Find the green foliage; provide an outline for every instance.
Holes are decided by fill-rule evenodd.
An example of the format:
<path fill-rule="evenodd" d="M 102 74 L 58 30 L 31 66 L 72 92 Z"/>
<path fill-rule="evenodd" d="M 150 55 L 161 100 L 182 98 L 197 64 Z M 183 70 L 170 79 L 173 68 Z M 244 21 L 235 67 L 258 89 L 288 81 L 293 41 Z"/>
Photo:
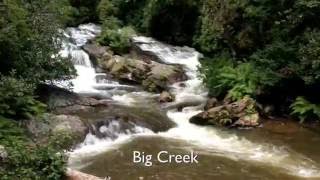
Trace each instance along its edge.
<path fill-rule="evenodd" d="M 65 155 L 56 148 L 49 143 L 49 145 L 42 144 L 41 146 L 39 145 L 32 144 L 25 134 L 26 134 L 25 130 L 16 122 L 5 118 L 0 116 L 0 144 L 4 146 L 7 153 L 8 153 L 8 157 L 3 160 L 0 165 L 0 175 L 1 179 L 6 180 L 18 179 L 35 180 L 41 180 L 45 179 L 56 180 L 62 179 L 63 176 L 66 169 L 66 159 Z"/>
<path fill-rule="evenodd" d="M 11 120 L 0 116 L 0 144 L 3 144 L 8 141 L 20 140 L 24 140 L 26 139 L 24 130 L 18 126 L 17 122 Z"/>
<path fill-rule="evenodd" d="M 131 26 L 140 32 L 146 33 L 160 40 L 175 44 L 185 45 L 186 44 L 192 44 L 192 39 L 195 32 L 199 14 L 199 10 L 198 5 L 201 3 L 193 0 L 162 0 L 164 1 L 152 0 L 101 0 L 98 6 L 98 11 L 101 22 L 110 17 L 116 17 L 127 26 Z"/>
<path fill-rule="evenodd" d="M 303 123 L 307 118 L 311 118 L 314 117 L 318 119 L 320 118 L 320 105 L 314 104 L 310 102 L 303 97 L 299 96 L 301 97 L 297 97 L 295 101 L 290 107 L 292 110 L 292 115 L 295 115 L 299 117 L 301 123 Z"/>
<path fill-rule="evenodd" d="M 113 0 L 101 0 L 98 5 L 97 10 L 100 21 L 106 21 L 104 20 L 110 18 L 108 17 L 116 16 L 119 10 L 118 9 L 112 1 Z"/>
<path fill-rule="evenodd" d="M 209 64 L 204 64 L 202 71 L 204 75 L 203 79 L 207 84 L 210 90 L 211 95 L 215 96 L 219 96 L 224 95 L 223 93 L 227 92 L 227 96 L 234 100 L 238 100 L 242 98 L 247 95 L 254 97 L 260 93 L 262 88 L 266 86 L 270 86 L 277 82 L 277 78 L 275 76 L 260 69 L 251 63 L 242 63 L 238 65 L 234 65 L 231 60 L 227 57 L 223 57 L 220 59 L 216 59 L 212 60 Z"/>
<path fill-rule="evenodd" d="M 67 25 L 76 26 L 83 23 L 92 22 L 97 22 L 98 20 L 98 18 L 97 7 L 100 0 L 67 0 L 69 5 L 68 7 L 70 7 L 71 5 L 72 10 L 70 16 L 71 14 L 72 21 L 68 21 Z"/>
<path fill-rule="evenodd" d="M 308 85 L 316 84 L 320 82 L 320 30 L 307 30 L 302 38 L 302 42 L 299 43 L 298 55 L 296 56 L 299 58 L 299 62 L 296 66 L 297 72 Z"/>
<path fill-rule="evenodd" d="M 61 36 L 58 30 L 61 26 L 62 28 L 59 13 L 56 12 L 54 1 L 45 0 L 33 1 L 29 1 L 29 3 L 21 3 L 17 0 L 7 0 L 3 2 L 5 9 L 0 13 L 4 15 L 0 17 L 0 72 L 4 75 L 9 75 L 14 70 L 18 76 L 22 77 L 27 80 L 36 84 L 47 80 L 60 79 L 67 79 L 75 73 L 71 61 L 61 58 L 58 54 L 61 47 L 60 41 L 56 40 Z"/>
<path fill-rule="evenodd" d="M 12 118 L 30 118 L 37 115 L 42 114 L 45 110 L 45 105 L 34 99 L 33 93 L 35 86 L 27 83 L 23 80 L 21 80 L 10 77 L 0 76 L 0 116 Z"/>
<path fill-rule="evenodd" d="M 55 135 L 51 135 L 49 138 L 49 146 L 54 148 L 57 149 L 68 149 L 73 146 L 74 139 L 78 138 L 77 137 L 73 137 L 69 134 L 64 132 L 58 132 L 60 133 L 55 133 Z"/>
<path fill-rule="evenodd" d="M 124 22 L 127 26 L 131 26 L 142 32 L 144 32 L 145 31 L 144 22 L 145 21 L 144 16 L 145 7 L 148 1 L 146 0 L 124 0 L 126 1 L 120 0 L 101 0 L 98 6 L 97 10 L 99 15 L 100 21 L 103 21 L 102 22 L 110 17 L 115 17 Z"/>
<path fill-rule="evenodd" d="M 104 22 L 103 26 L 103 30 L 101 35 L 98 40 L 101 45 L 106 45 L 110 47 L 115 53 L 119 54 L 123 54 L 128 52 L 130 48 L 130 38 L 132 37 L 136 34 L 133 28 L 129 27 L 124 27 L 120 28 L 120 21 L 119 21 L 115 18 L 111 18 Z"/>
<path fill-rule="evenodd" d="M 4 144 L 7 152 L 8 152 L 8 158 L 5 159 L 2 165 L 5 169 L 2 171 L 0 171 L 0 175 L 3 180 L 19 179 L 34 180 L 41 180 L 45 179 L 52 180 L 58 180 L 63 178 L 66 167 L 66 159 L 62 153 L 57 153 L 57 151 L 49 146 L 39 146 L 33 147 L 26 144 L 20 141 L 12 141 Z"/>

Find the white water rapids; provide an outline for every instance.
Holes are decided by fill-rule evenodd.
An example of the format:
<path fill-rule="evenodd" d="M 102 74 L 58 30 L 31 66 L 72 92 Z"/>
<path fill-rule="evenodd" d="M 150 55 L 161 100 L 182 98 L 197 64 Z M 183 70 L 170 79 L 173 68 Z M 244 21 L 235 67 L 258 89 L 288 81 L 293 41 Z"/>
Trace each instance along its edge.
<path fill-rule="evenodd" d="M 246 139 L 239 137 L 231 132 L 223 132 L 213 127 L 202 127 L 189 123 L 190 118 L 200 112 L 202 105 L 184 108 L 180 113 L 177 109 L 172 109 L 167 112 L 167 116 L 178 125 L 165 132 L 155 133 L 146 128 L 138 126 L 127 132 L 122 132 L 118 131 L 119 124 L 115 120 L 107 126 L 101 126 L 100 131 L 106 131 L 114 134 L 116 138 L 108 138 L 100 139 L 89 133 L 83 143 L 78 146 L 74 151 L 70 152 L 70 165 L 75 164 L 80 158 L 96 155 L 118 147 L 139 136 L 158 136 L 170 139 L 175 139 L 190 145 L 196 149 L 201 149 L 200 153 L 215 156 L 221 156 L 235 160 L 240 160 L 251 161 L 283 169 L 284 172 L 295 176 L 304 177 L 320 177 L 320 171 L 318 165 L 306 157 L 296 152 L 270 144 L 260 143 L 253 143 Z M 197 69 L 200 64 L 199 59 L 201 55 L 193 49 L 185 47 L 182 48 L 170 46 L 159 42 L 151 38 L 143 37 L 136 37 L 132 40 L 143 50 L 157 55 L 164 63 L 173 64 L 179 64 L 183 65 L 189 79 L 184 82 L 184 87 L 179 83 L 172 85 L 171 91 L 176 97 L 175 103 L 194 101 L 205 103 L 207 96 L 207 91 L 198 75 Z M 88 54 L 80 49 L 88 40 L 93 38 L 101 32 L 100 27 L 91 24 L 82 25 L 78 28 L 70 28 L 64 32 L 71 42 L 66 43 L 61 53 L 63 56 L 71 56 L 78 74 L 77 78 L 71 81 L 74 85 L 74 91 L 78 93 L 93 93 L 110 94 L 107 90 L 97 90 L 97 86 L 123 86 L 116 82 L 112 81 L 102 84 L 97 82 L 96 78 L 97 74 L 90 61 Z M 111 94 L 112 99 L 127 106 L 131 106 L 135 103 L 144 103 L 136 96 L 154 96 L 154 94 L 143 92 L 127 92 L 120 94 Z"/>

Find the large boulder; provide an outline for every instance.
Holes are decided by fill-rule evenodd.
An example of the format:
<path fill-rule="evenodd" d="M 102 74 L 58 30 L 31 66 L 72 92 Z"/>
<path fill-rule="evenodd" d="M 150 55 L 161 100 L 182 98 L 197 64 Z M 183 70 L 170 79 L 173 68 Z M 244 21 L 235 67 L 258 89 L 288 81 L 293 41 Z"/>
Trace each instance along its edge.
<path fill-rule="evenodd" d="M 187 80 L 187 77 L 184 72 L 182 67 L 178 65 L 173 65 L 161 64 L 156 62 L 152 62 L 150 66 L 151 66 L 151 71 L 147 73 L 147 78 L 143 80 L 142 84 L 146 89 L 150 91 L 159 92 L 163 90 L 167 90 L 169 86 L 177 82 Z"/>
<path fill-rule="evenodd" d="M 224 126 L 251 127 L 255 127 L 259 125 L 259 122 L 260 118 L 256 108 L 256 104 L 254 100 L 253 99 L 248 97 L 244 97 L 244 98 L 238 101 L 232 103 L 219 106 L 211 108 L 207 110 L 196 115 L 190 119 L 190 122 L 193 123 L 200 125 L 216 125 Z"/>
<path fill-rule="evenodd" d="M 82 47 L 84 51 L 88 53 L 91 59 L 92 58 L 97 59 L 102 58 L 104 54 L 108 52 L 108 48 L 104 46 L 100 46 L 99 44 L 95 43 L 89 43 L 91 44 L 87 44 Z"/>
<path fill-rule="evenodd" d="M 141 60 L 127 57 L 115 56 L 109 59 L 107 58 L 103 60 L 105 60 L 102 64 L 102 66 L 105 70 L 116 78 L 122 80 L 133 82 L 138 84 L 142 84 L 143 87 L 147 90 L 155 92 L 160 92 L 163 90 L 168 89 L 168 86 L 176 82 L 186 80 L 187 78 L 181 66 L 175 65 L 171 65 L 161 64 L 153 61 L 149 63 Z"/>
<path fill-rule="evenodd" d="M 86 125 L 78 116 L 64 115 L 44 114 L 41 118 L 37 118 L 27 121 L 26 126 L 32 137 L 34 139 L 38 142 L 48 142 L 49 138 L 59 138 L 63 136 L 72 138 L 72 142 L 66 142 L 65 148 L 71 148 L 75 145 L 83 141 L 85 137 L 89 130 Z"/>
<path fill-rule="evenodd" d="M 104 72 L 111 75 L 117 79 L 142 85 L 146 90 L 156 92 L 160 92 L 167 89 L 171 85 L 177 82 L 186 80 L 187 78 L 181 65 L 173 64 L 166 64 L 161 60 L 154 54 L 146 55 L 146 52 L 138 52 L 139 47 L 134 43 L 132 44 L 133 48 L 131 49 L 137 49 L 136 53 L 132 53 L 128 55 L 121 56 L 115 55 L 106 47 L 101 46 L 95 42 L 91 42 L 91 43 L 84 46 L 83 48 L 90 56 L 99 71 Z"/>
<path fill-rule="evenodd" d="M 145 104 L 139 104 L 132 106 L 128 106 L 116 103 L 111 105 L 107 108 L 97 108 L 93 111 L 79 114 L 82 118 L 87 121 L 86 123 L 91 125 L 90 128 L 95 127 L 90 131 L 99 137 L 102 136 L 106 136 L 113 139 L 113 135 L 118 133 L 114 132 L 109 134 L 99 132 L 99 130 L 102 126 L 109 127 L 116 121 L 118 129 L 112 129 L 120 133 L 124 133 L 128 132 L 135 133 L 136 126 L 143 127 L 149 129 L 154 132 L 159 132 L 166 131 L 175 126 L 175 123 L 170 120 L 167 116 L 165 111 L 162 110 L 158 107 L 150 102 Z"/>
<path fill-rule="evenodd" d="M 104 62 L 103 67 L 112 75 L 116 78 L 120 79 L 134 82 L 138 83 L 142 81 L 146 76 L 147 72 L 150 71 L 149 66 L 145 63 L 142 61 L 125 57 L 117 56 L 113 56 L 112 58 Z"/>
<path fill-rule="evenodd" d="M 107 106 L 108 104 L 106 100 L 99 100 L 95 98 L 82 96 L 79 95 L 66 89 L 51 85 L 50 85 L 43 84 L 38 87 L 36 92 L 38 96 L 39 100 L 47 104 L 48 109 L 57 113 L 62 114 L 72 114 L 79 111 L 86 111 L 94 107 L 103 106 Z"/>

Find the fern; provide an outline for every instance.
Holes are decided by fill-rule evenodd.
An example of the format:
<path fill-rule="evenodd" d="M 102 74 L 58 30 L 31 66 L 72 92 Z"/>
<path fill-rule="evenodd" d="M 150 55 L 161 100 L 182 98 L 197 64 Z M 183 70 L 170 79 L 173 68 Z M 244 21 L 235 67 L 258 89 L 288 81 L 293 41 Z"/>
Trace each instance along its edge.
<path fill-rule="evenodd" d="M 300 123 L 303 123 L 307 118 L 317 116 L 315 117 L 320 118 L 320 105 L 314 104 L 310 102 L 303 97 L 299 96 L 301 97 L 297 97 L 295 101 L 290 107 L 292 110 L 291 114 L 294 115 L 298 116 L 299 120 L 300 118 Z"/>
<path fill-rule="evenodd" d="M 212 60 L 208 60 L 203 64 L 203 68 L 199 70 L 204 74 L 202 78 L 207 85 L 209 89 L 212 96 L 217 96 L 226 95 L 233 100 L 238 100 L 242 98 L 247 95 L 254 97 L 257 95 L 259 89 L 261 89 L 265 87 L 274 85 L 279 79 L 275 74 L 266 71 L 258 67 L 254 64 L 249 62 L 236 65 L 233 63 L 231 58 L 227 56 L 221 56 L 223 57 L 218 57 Z"/>

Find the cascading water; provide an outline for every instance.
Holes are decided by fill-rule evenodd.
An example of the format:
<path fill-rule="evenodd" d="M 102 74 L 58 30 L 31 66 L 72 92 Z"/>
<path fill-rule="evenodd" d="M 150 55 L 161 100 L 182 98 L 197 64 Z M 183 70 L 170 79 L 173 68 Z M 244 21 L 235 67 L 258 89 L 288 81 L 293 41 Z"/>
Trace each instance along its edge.
<path fill-rule="evenodd" d="M 148 137 L 153 136 L 177 140 L 182 143 L 187 144 L 198 150 L 200 154 L 225 157 L 236 161 L 241 160 L 263 164 L 283 169 L 283 173 L 286 173 L 301 177 L 320 177 L 320 171 L 318 165 L 306 157 L 292 150 L 270 144 L 260 143 L 254 143 L 231 132 L 222 131 L 213 127 L 202 127 L 189 123 L 190 118 L 200 112 L 207 97 L 207 90 L 203 85 L 197 70 L 200 65 L 199 59 L 201 55 L 193 49 L 185 47 L 175 47 L 164 44 L 150 38 L 140 36 L 133 38 L 133 42 L 137 45 L 144 51 L 154 53 L 163 63 L 172 64 L 183 64 L 188 80 L 171 85 L 171 91 L 176 97 L 175 102 L 166 104 L 170 108 L 172 104 L 192 101 L 197 102 L 195 106 L 186 107 L 181 111 L 174 109 L 170 109 L 167 113 L 168 117 L 178 125 L 165 132 L 155 133 L 148 129 L 140 126 L 136 126 L 132 129 L 120 131 L 118 121 L 113 121 L 107 126 L 102 126 L 98 130 L 102 133 L 112 134 L 113 139 L 108 136 L 104 138 L 98 138 L 91 133 L 87 135 L 86 140 L 70 153 L 70 166 L 79 168 L 79 164 L 85 166 L 90 162 L 89 157 L 97 155 L 118 147 L 129 142 L 137 137 Z M 74 88 L 75 92 L 93 92 L 104 93 L 109 91 L 107 90 L 99 91 L 94 87 L 98 85 L 96 81 L 96 74 L 92 66 L 88 55 L 80 49 L 88 40 L 94 38 L 101 30 L 96 26 L 90 24 L 81 26 L 78 28 L 71 28 L 66 31 L 67 35 L 74 43 L 69 42 L 61 53 L 67 55 L 71 55 L 78 73 L 77 78 L 73 80 Z M 115 94 L 110 98 L 127 106 L 135 106 L 135 104 L 148 104 L 143 100 L 147 97 L 152 97 L 157 95 L 144 92 L 127 92 L 121 95 Z M 185 84 L 182 87 L 181 83 Z M 82 160 L 85 159 L 86 163 Z"/>
<path fill-rule="evenodd" d="M 101 76 L 105 77 L 106 74 L 96 73 L 88 54 L 80 48 L 84 45 L 90 40 L 94 38 L 101 33 L 101 29 L 99 26 L 92 24 L 84 24 L 86 25 L 81 25 L 77 28 L 67 28 L 63 33 L 65 38 L 62 42 L 62 49 L 59 54 L 63 57 L 70 57 L 73 63 L 77 73 L 77 77 L 71 80 L 73 87 L 73 91 L 77 93 L 86 94 L 99 94 L 102 96 L 109 96 L 108 92 L 104 91 L 104 89 L 125 88 L 134 88 L 131 86 L 125 85 L 121 85 L 115 81 L 102 78 L 104 80 L 98 80 L 98 77 Z M 68 82 L 59 83 L 65 85 L 71 82 Z"/>
<path fill-rule="evenodd" d="M 189 123 L 189 119 L 200 112 L 200 106 L 186 107 L 180 112 L 176 110 L 169 110 L 168 115 L 178 126 L 169 130 L 168 132 L 160 133 L 160 135 L 170 138 L 175 138 L 184 140 L 197 146 L 198 147 L 203 147 L 205 151 L 210 152 L 213 154 L 225 156 L 236 159 L 240 159 L 256 161 L 263 163 L 271 164 L 274 166 L 283 167 L 292 173 L 301 176 L 320 176 L 319 172 L 312 161 L 304 158 L 297 154 L 292 154 L 274 146 L 270 145 L 264 145 L 256 144 L 244 139 L 240 139 L 235 135 L 230 134 L 226 137 L 221 136 L 218 130 L 212 127 L 202 127 Z M 200 54 L 193 49 L 187 48 L 180 48 L 167 46 L 150 38 L 138 37 L 133 40 L 139 44 L 142 50 L 152 52 L 158 56 L 164 63 L 179 64 L 184 65 L 185 69 L 190 80 L 185 81 L 185 86 L 182 87 L 177 84 L 173 85 L 172 89 L 176 96 L 178 101 L 187 101 L 190 99 L 201 99 L 205 102 L 207 93 L 199 76 L 197 69 L 200 64 L 199 60 Z"/>

